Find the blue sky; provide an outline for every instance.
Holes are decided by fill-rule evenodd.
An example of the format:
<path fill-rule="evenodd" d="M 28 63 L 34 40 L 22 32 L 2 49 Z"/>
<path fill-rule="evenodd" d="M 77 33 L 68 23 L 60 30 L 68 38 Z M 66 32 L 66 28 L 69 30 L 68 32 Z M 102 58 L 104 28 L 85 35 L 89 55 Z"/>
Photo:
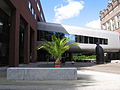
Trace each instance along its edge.
<path fill-rule="evenodd" d="M 109 0 L 40 0 L 42 4 L 43 9 L 45 16 L 47 22 L 55 23 L 59 23 L 69 25 L 79 26 L 83 27 L 100 28 L 99 16 L 99 12 L 105 8 L 107 7 L 108 1 Z"/>

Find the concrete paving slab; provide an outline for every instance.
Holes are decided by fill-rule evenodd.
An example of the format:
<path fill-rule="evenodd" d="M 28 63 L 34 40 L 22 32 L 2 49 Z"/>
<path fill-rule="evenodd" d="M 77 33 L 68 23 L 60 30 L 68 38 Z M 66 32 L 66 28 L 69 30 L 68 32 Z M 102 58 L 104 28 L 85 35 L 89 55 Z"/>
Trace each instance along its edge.
<path fill-rule="evenodd" d="M 78 80 L 64 80 L 42 81 L 28 81 L 12 80 L 6 80 L 6 78 L 1 78 L 0 81 L 0 90 L 94 90 L 92 89 L 97 90 L 120 90 L 120 76 L 119 74 L 115 74 L 111 73 L 100 72 L 85 70 L 78 70 Z"/>

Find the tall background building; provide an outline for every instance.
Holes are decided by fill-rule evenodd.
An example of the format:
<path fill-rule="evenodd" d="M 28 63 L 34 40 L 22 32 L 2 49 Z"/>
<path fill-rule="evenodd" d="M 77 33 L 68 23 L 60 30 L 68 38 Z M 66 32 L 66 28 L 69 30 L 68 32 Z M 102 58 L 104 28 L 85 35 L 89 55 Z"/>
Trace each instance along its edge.
<path fill-rule="evenodd" d="M 35 62 L 37 57 L 37 51 L 35 50 L 37 39 L 37 22 L 45 22 L 45 20 L 43 12 L 41 5 L 40 0 L 0 0 L 0 66 L 6 65 L 11 66 L 18 66 L 20 63 L 27 64 L 30 62 Z"/>
<path fill-rule="evenodd" d="M 102 11 L 100 11 L 100 15 L 101 25 L 101 29 L 107 30 L 120 32 L 120 0 L 108 0 L 108 3 L 107 8 L 106 8 Z"/>

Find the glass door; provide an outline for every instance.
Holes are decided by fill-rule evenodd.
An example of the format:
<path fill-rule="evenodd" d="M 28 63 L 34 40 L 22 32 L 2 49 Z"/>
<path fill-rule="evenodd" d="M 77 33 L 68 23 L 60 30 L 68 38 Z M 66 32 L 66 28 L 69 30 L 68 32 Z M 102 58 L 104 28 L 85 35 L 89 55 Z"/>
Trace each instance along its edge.
<path fill-rule="evenodd" d="M 7 16 L 0 8 L 0 66 L 8 65 L 9 61 L 9 24 L 8 21 L 9 23 L 8 19 L 9 21 L 9 16 Z"/>

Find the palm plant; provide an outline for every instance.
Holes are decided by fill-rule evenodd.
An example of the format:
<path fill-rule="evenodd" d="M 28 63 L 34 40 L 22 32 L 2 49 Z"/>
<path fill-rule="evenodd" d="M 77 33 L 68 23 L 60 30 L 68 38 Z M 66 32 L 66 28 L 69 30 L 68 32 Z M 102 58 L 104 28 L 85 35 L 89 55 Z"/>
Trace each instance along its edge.
<path fill-rule="evenodd" d="M 45 39 L 45 43 L 38 46 L 37 49 L 38 50 L 43 48 L 44 49 L 56 59 L 55 64 L 60 64 L 60 59 L 62 55 L 65 51 L 69 50 L 70 47 L 74 45 L 78 46 L 78 43 L 72 43 L 68 44 L 68 43 L 70 40 L 69 39 L 65 37 L 61 39 L 56 37 L 55 35 L 52 35 L 52 42 L 46 41 Z"/>

